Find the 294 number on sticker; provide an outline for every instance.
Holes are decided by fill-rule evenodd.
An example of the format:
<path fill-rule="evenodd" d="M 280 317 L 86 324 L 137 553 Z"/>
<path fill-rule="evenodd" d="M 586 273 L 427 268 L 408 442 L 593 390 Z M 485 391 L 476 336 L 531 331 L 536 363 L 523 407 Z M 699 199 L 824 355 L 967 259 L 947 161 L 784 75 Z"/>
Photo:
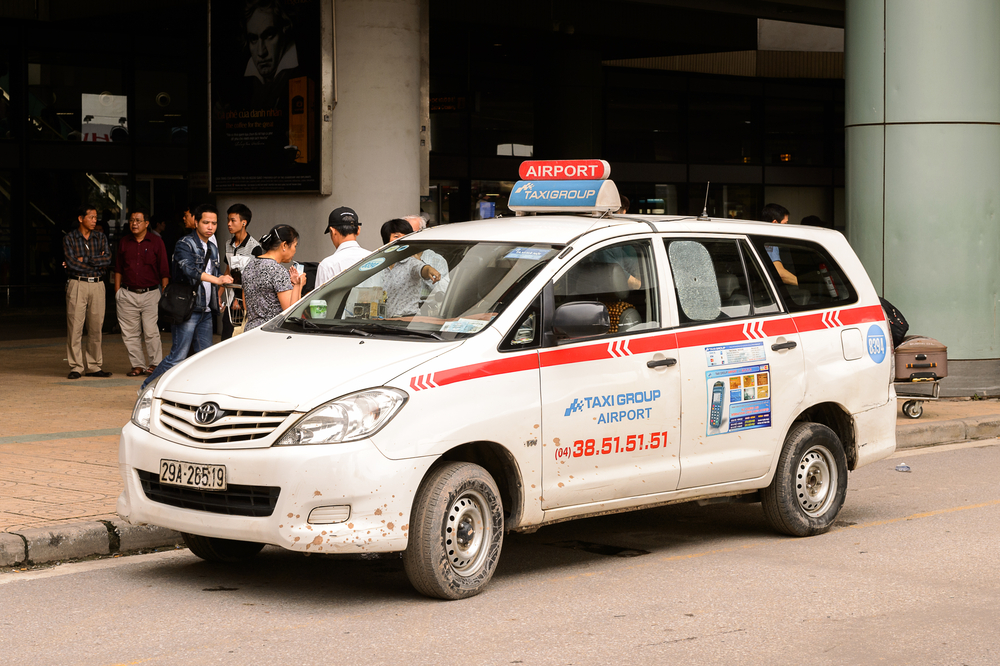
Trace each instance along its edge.
<path fill-rule="evenodd" d="M 573 457 L 573 458 L 636 452 L 656 449 L 666 446 L 668 438 L 668 431 L 646 434 L 626 435 L 623 442 L 621 437 L 605 437 L 599 442 L 595 439 L 582 439 L 574 441 L 573 446 L 556 447 L 555 452 L 556 459 Z"/>

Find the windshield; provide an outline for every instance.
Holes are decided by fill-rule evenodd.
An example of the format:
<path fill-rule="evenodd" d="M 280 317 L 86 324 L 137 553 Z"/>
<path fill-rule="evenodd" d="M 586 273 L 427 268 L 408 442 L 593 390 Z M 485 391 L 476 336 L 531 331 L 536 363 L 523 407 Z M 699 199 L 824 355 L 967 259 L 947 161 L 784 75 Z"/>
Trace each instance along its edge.
<path fill-rule="evenodd" d="M 412 242 L 402 238 L 308 294 L 280 323 L 280 328 L 311 333 L 327 333 L 366 336 L 388 335 L 447 340 L 469 337 L 483 329 L 511 303 L 532 278 L 563 247 L 558 245 L 473 242 Z"/>

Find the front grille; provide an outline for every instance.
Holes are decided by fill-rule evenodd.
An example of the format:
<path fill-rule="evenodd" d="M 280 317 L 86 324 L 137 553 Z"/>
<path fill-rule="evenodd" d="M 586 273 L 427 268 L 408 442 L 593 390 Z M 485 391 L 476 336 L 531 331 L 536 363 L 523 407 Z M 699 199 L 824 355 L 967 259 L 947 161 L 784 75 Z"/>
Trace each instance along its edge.
<path fill-rule="evenodd" d="M 252 486 L 229 484 L 226 491 L 207 491 L 160 483 L 160 475 L 137 469 L 143 490 L 147 498 L 153 501 L 177 507 L 221 514 L 256 517 L 266 517 L 273 514 L 280 491 L 280 487 L 262 486 Z"/>
<path fill-rule="evenodd" d="M 193 405 L 167 400 L 161 400 L 159 422 L 166 430 L 179 434 L 188 440 L 203 444 L 215 444 L 247 442 L 267 437 L 289 417 L 290 411 L 223 410 L 223 415 L 213 423 L 206 425 L 198 424 L 195 418 L 199 405 Z"/>

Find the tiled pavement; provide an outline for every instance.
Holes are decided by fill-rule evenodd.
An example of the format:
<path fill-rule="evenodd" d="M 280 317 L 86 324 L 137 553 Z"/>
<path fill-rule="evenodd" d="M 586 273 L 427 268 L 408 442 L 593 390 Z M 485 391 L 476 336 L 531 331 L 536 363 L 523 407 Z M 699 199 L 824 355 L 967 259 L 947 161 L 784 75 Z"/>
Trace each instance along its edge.
<path fill-rule="evenodd" d="M 104 335 L 104 369 L 115 373 L 111 378 L 67 379 L 65 338 L 11 341 L 0 342 L 0 533 L 62 524 L 115 519 L 115 503 L 121 488 L 117 459 L 118 432 L 129 419 L 141 379 L 124 376 L 130 367 L 120 335 Z M 169 335 L 163 335 L 165 350 L 169 350 Z"/>
<path fill-rule="evenodd" d="M 70 525 L 84 523 L 97 526 L 99 531 L 116 520 L 115 505 L 122 486 L 117 463 L 118 432 L 129 419 L 141 378 L 126 378 L 129 365 L 120 335 L 104 336 L 104 369 L 114 372 L 113 378 L 68 380 L 64 339 L 0 341 L 0 557 L 3 549 L 5 533 L 46 530 L 69 531 Z M 1000 435 L 1000 401 L 948 401 L 926 403 L 922 419 L 912 421 L 900 415 L 897 421 L 897 440 L 901 448 Z M 169 349 L 169 335 L 163 335 L 165 351 Z"/>

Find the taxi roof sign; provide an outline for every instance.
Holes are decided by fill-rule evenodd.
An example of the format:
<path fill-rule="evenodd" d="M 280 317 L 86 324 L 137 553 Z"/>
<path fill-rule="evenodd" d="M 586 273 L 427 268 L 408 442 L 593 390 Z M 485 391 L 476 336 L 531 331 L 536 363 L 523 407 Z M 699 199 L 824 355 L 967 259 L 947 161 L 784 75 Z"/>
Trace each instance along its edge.
<path fill-rule="evenodd" d="M 608 180 L 523 180 L 517 182 L 512 189 L 508 204 L 510 210 L 522 212 L 615 212 L 621 208 L 620 198 L 615 182 Z"/>
<path fill-rule="evenodd" d="M 611 167 L 607 161 L 596 159 L 579 159 L 577 160 L 530 160 L 522 162 L 519 169 L 519 177 L 523 180 L 529 181 L 550 180 L 603 180 L 609 178 Z"/>

